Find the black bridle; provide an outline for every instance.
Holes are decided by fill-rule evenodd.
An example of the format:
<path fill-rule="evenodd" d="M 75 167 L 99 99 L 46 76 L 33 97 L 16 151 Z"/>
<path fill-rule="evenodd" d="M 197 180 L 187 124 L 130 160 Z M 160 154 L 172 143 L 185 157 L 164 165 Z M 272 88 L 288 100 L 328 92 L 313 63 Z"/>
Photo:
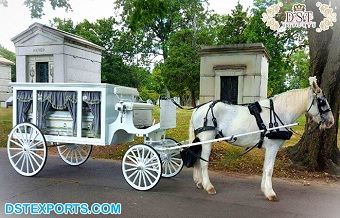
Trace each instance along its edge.
<path fill-rule="evenodd" d="M 332 111 L 330 107 L 324 110 L 323 107 L 327 106 L 327 100 L 323 92 L 322 91 L 322 96 L 318 96 L 317 93 L 314 92 L 314 89 L 313 92 L 313 100 L 310 106 L 307 111 L 308 113 L 314 104 L 315 101 L 317 104 L 319 115 L 320 113 L 321 120 L 316 128 L 316 129 L 323 123 L 325 123 L 324 113 L 325 114 Z M 312 131 L 313 132 L 316 130 Z"/>

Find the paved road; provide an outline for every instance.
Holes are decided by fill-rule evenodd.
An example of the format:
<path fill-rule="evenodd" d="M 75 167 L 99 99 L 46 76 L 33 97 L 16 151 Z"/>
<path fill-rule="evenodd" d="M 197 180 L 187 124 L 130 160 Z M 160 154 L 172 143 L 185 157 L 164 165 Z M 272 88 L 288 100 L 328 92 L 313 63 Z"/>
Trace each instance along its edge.
<path fill-rule="evenodd" d="M 86 203 L 90 205 L 94 203 L 121 203 L 121 215 L 116 215 L 112 217 L 156 217 L 160 218 L 169 217 L 198 217 L 273 217 L 277 218 L 286 217 L 304 217 L 308 218 L 319 217 L 340 217 L 340 184 L 332 185 L 313 183 L 309 186 L 304 186 L 299 182 L 291 182 L 278 179 L 274 179 L 274 187 L 280 199 L 280 202 L 270 202 L 265 199 L 260 190 L 260 177 L 235 178 L 211 172 L 211 178 L 218 191 L 218 195 L 208 195 L 204 191 L 196 189 L 192 180 L 192 169 L 185 169 L 178 175 L 171 179 L 162 179 L 154 189 L 144 192 L 134 190 L 125 182 L 120 169 L 120 162 L 109 160 L 89 160 L 84 164 L 78 167 L 67 166 L 58 156 L 49 156 L 43 170 L 35 177 L 23 177 L 16 173 L 9 163 L 5 149 L 0 148 L 0 217 L 38 217 L 32 215 L 20 216 L 4 215 L 5 203 Z M 79 215 L 75 217 L 103 217 L 104 215 Z M 66 217 L 68 216 L 52 214 L 48 217 Z"/>

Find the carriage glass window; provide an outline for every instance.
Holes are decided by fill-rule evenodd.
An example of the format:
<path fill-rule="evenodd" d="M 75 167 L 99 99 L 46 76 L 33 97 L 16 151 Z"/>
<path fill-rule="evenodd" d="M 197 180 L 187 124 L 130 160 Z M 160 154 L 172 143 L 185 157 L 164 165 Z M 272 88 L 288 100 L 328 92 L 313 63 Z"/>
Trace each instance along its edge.
<path fill-rule="evenodd" d="M 86 91 L 82 92 L 82 100 L 83 98 L 82 107 L 82 137 L 96 138 L 100 138 L 101 136 L 101 127 L 100 129 L 101 121 L 101 92 L 95 91 Z"/>
<path fill-rule="evenodd" d="M 36 75 L 37 73 L 36 78 L 36 82 L 40 82 L 47 83 L 49 82 L 49 76 L 48 72 L 49 72 L 48 66 L 48 62 L 37 62 L 36 65 L 36 72 L 37 70 Z"/>

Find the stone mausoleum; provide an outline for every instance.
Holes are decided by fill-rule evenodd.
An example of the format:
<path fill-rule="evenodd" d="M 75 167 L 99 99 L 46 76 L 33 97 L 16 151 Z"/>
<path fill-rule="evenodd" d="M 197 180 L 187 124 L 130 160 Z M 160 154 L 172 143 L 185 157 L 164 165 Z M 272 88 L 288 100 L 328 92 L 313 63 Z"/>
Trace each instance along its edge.
<path fill-rule="evenodd" d="M 198 52 L 201 57 L 200 72 L 200 103 L 204 103 L 213 100 L 221 99 L 233 104 L 248 104 L 262 99 L 267 98 L 268 68 L 270 57 L 262 43 L 256 43 L 252 44 L 240 44 L 220 46 L 208 46 L 204 47 Z"/>
<path fill-rule="evenodd" d="M 0 57 L 0 97 L 1 107 L 6 107 L 8 106 L 6 102 L 7 101 L 11 98 L 12 94 L 11 92 L 11 88 L 9 84 L 11 81 L 11 66 L 15 64 L 14 63 L 1 56 Z"/>
<path fill-rule="evenodd" d="M 26 30 L 11 39 L 15 45 L 16 55 L 16 76 L 17 82 L 25 82 L 62 83 L 101 83 L 101 56 L 103 48 L 80 37 L 39 23 L 34 23 Z"/>

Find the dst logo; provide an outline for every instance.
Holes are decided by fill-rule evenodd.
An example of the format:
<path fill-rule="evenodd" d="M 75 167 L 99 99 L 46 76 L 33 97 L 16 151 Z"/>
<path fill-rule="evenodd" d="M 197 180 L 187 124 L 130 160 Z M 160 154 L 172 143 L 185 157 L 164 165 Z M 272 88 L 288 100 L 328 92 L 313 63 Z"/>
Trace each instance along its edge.
<path fill-rule="evenodd" d="M 324 18 L 320 23 L 318 27 L 316 28 L 316 22 L 313 21 L 314 16 L 312 11 L 306 11 L 306 4 L 294 4 L 291 11 L 285 11 L 285 20 L 282 27 L 276 19 L 275 21 L 275 17 L 281 10 L 282 4 L 281 2 L 268 7 L 265 13 L 262 14 L 262 21 L 266 23 L 266 26 L 270 27 L 270 29 L 280 32 L 282 32 L 289 28 L 297 27 L 298 28 L 315 28 L 317 32 L 325 31 L 329 29 L 329 27 L 333 26 L 333 23 L 337 21 L 337 15 L 328 5 L 317 2 L 316 5 L 319 9 Z"/>
<path fill-rule="evenodd" d="M 286 16 L 285 21 L 282 25 L 286 28 L 297 27 L 311 28 L 311 27 L 315 28 L 316 27 L 316 23 L 311 21 L 313 20 L 313 12 L 311 11 L 307 11 L 305 10 L 306 6 L 303 4 L 294 4 L 292 10 L 293 11 L 286 11 L 285 14 Z"/>

